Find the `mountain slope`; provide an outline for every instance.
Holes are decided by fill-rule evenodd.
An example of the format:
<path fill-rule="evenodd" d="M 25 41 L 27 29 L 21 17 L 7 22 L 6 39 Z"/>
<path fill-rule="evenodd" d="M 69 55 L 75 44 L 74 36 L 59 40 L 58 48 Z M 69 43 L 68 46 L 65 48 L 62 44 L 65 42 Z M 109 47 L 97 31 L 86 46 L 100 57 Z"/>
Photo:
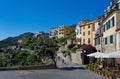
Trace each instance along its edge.
<path fill-rule="evenodd" d="M 0 47 L 5 47 L 17 44 L 18 43 L 18 39 L 23 38 L 29 38 L 33 36 L 34 34 L 35 33 L 27 32 L 25 33 L 15 37 L 9 37 L 1 41 L 0 42 Z"/>

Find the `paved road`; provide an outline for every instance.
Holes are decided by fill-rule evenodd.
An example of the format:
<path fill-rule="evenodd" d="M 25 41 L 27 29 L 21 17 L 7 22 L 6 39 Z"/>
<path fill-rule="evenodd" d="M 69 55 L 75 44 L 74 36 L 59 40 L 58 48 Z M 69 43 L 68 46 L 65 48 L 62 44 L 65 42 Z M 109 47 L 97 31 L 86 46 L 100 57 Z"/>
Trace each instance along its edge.
<path fill-rule="evenodd" d="M 57 64 L 59 68 L 58 69 L 54 69 L 40 70 L 29 70 L 25 71 L 27 70 L 13 71 L 0 71 L 0 79 L 108 79 L 101 76 L 87 70 L 82 66 L 79 66 L 72 63 L 66 62 L 65 63 L 67 64 L 62 64 L 62 60 L 59 60 L 59 62 Z"/>
<path fill-rule="evenodd" d="M 82 68 L 78 67 L 80 68 L 68 68 L 54 69 L 50 70 L 52 69 L 48 70 L 29 70 L 25 71 L 27 70 L 15 71 L 0 71 L 0 79 L 108 79 L 106 78 L 105 78 L 99 75 L 94 74 L 94 73 L 87 70 L 83 70 L 85 69 L 81 67 Z"/>

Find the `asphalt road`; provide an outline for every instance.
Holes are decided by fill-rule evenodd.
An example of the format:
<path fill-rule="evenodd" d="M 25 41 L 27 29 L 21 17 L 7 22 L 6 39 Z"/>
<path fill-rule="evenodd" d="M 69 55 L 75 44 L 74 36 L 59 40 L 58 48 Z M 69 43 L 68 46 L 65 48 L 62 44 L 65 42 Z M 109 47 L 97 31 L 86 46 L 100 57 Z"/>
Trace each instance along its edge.
<path fill-rule="evenodd" d="M 82 66 L 77 65 L 73 63 L 67 62 L 65 60 L 65 64 L 61 61 L 63 60 L 59 60 L 58 62 L 57 60 L 58 69 L 54 69 L 38 70 L 27 70 L 11 71 L 0 71 L 0 79 L 108 79 L 106 78 L 101 76 L 89 71 L 84 68 L 84 66 L 80 65 Z"/>
<path fill-rule="evenodd" d="M 65 68 L 56 69 L 42 70 L 29 70 L 25 71 L 27 70 L 13 71 L 0 71 L 0 79 L 108 79 L 101 76 L 89 71 L 84 69 L 85 68 L 79 67 L 80 68 L 72 67 L 67 68 L 69 67 Z"/>

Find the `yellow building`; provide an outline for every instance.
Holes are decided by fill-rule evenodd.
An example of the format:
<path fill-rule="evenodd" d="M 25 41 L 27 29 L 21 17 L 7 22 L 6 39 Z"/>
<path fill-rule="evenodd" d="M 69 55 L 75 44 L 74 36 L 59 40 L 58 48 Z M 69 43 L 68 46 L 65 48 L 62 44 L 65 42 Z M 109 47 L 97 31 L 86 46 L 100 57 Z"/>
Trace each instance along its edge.
<path fill-rule="evenodd" d="M 95 39 L 94 41 L 95 35 L 95 21 L 89 21 L 85 20 L 87 21 L 83 21 L 80 26 L 81 26 L 81 35 L 82 33 L 81 38 L 81 44 L 90 44 L 94 46 L 95 44 Z"/>
<path fill-rule="evenodd" d="M 72 28 L 70 27 L 64 26 L 60 26 L 58 29 L 58 38 L 60 38 L 64 37 L 68 35 L 72 32 Z"/>

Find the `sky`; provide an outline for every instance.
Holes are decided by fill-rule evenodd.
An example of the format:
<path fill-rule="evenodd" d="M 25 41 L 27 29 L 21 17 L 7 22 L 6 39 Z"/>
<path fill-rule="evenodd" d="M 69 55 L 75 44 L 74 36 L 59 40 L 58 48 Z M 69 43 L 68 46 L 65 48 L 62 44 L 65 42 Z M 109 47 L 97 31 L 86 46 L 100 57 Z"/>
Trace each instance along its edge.
<path fill-rule="evenodd" d="M 112 0 L 0 0 L 0 40 L 2 40 L 8 37 L 13 37 L 26 32 L 32 32 L 34 33 L 40 31 L 49 32 L 49 29 L 55 27 L 57 27 L 63 25 L 67 25 L 67 26 L 78 23 L 80 21 L 88 19 L 92 20 L 96 19 L 96 17 L 104 14 L 104 10 L 106 9 L 109 4 L 109 2 Z"/>

